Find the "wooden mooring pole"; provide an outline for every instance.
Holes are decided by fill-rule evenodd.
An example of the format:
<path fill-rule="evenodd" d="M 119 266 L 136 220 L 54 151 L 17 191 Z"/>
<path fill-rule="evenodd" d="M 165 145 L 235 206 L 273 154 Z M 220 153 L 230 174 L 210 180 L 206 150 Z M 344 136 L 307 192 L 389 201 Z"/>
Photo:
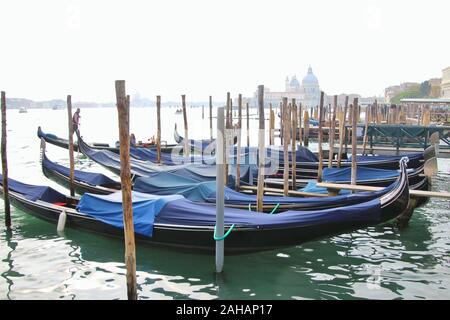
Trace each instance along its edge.
<path fill-rule="evenodd" d="M 272 103 L 270 103 L 269 106 L 269 145 L 274 145 L 274 120 L 273 116 Z"/>
<path fill-rule="evenodd" d="M 303 104 L 299 103 L 298 112 L 298 121 L 299 135 L 298 137 L 299 145 L 302 146 L 303 135 L 302 128 L 302 105 Z"/>
<path fill-rule="evenodd" d="M 210 138 L 212 141 L 213 137 L 213 133 L 212 118 L 212 96 L 209 96 L 209 120 L 210 134 Z"/>
<path fill-rule="evenodd" d="M 230 92 L 227 92 L 226 109 L 226 117 L 225 121 L 226 123 L 225 128 L 228 129 L 230 124 L 230 120 L 231 106 L 231 96 Z"/>
<path fill-rule="evenodd" d="M 69 184 L 70 194 L 72 197 L 75 196 L 74 181 L 74 157 L 73 130 L 72 108 L 72 106 L 71 95 L 67 95 L 67 106 L 68 118 L 69 144 L 69 159 L 70 163 Z"/>
<path fill-rule="evenodd" d="M 337 163 L 337 167 L 341 167 L 342 155 L 344 151 L 344 143 L 346 140 L 346 135 L 347 131 L 346 126 L 347 111 L 348 107 L 348 102 L 349 98 L 350 97 L 346 96 L 345 101 L 344 108 L 342 116 L 342 123 L 340 119 L 340 121 L 339 126 L 340 124 L 339 133 L 339 140 L 340 138 L 339 145 L 339 149 Z"/>
<path fill-rule="evenodd" d="M 251 146 L 250 145 L 250 141 L 249 126 L 249 104 L 247 101 L 246 106 L 246 118 L 247 122 L 246 120 L 247 134 L 247 147 Z"/>
<path fill-rule="evenodd" d="M 161 163 L 161 96 L 157 95 L 157 99 L 156 103 L 157 109 L 157 142 L 156 140 L 157 146 L 157 162 L 160 163 Z"/>
<path fill-rule="evenodd" d="M 264 180 L 265 140 L 265 136 L 264 105 L 264 86 L 259 84 L 258 89 L 258 100 L 259 120 L 258 143 L 258 151 L 259 155 L 258 160 L 258 174 L 257 189 L 257 211 L 262 213 L 263 209 Z"/>
<path fill-rule="evenodd" d="M 365 155 L 366 148 L 367 144 L 368 136 L 368 132 L 369 116 L 371 109 L 370 105 L 367 105 L 366 107 L 365 120 L 364 134 L 363 139 L 363 143 L 362 154 Z"/>
<path fill-rule="evenodd" d="M 224 161 L 225 165 L 224 170 L 224 181 L 225 185 L 228 185 L 229 165 L 230 140 L 230 136 L 232 128 L 232 111 L 231 107 L 232 101 L 231 102 L 230 92 L 227 92 L 226 110 L 227 110 L 226 114 L 225 125 L 224 147 Z"/>
<path fill-rule="evenodd" d="M 318 147 L 319 163 L 317 177 L 317 181 L 320 182 L 322 181 L 323 161 L 323 152 L 322 148 L 323 134 L 323 123 L 322 125 L 323 117 L 323 109 L 324 97 L 324 93 L 325 92 L 321 91 L 320 101 L 318 119 L 319 123 L 318 142 Z"/>
<path fill-rule="evenodd" d="M 132 203 L 131 182 L 130 161 L 130 149 L 129 126 L 129 99 L 126 95 L 125 84 L 125 80 L 117 80 L 115 83 L 117 107 L 118 113 L 119 127 L 120 157 L 121 173 L 120 171 L 122 190 L 122 199 L 124 226 L 125 250 L 126 277 L 127 279 L 127 295 L 129 300 L 137 300 L 136 267 L 135 244 L 135 240 Z"/>
<path fill-rule="evenodd" d="M 297 108 L 295 99 L 292 99 L 291 120 L 291 150 L 292 172 L 292 190 L 296 190 L 296 153 L 297 131 Z"/>
<path fill-rule="evenodd" d="M 329 152 L 328 167 L 331 168 L 333 164 L 334 149 L 335 131 L 336 127 L 336 123 L 337 103 L 337 95 L 334 95 L 334 100 L 332 114 L 332 118 L 331 115 L 331 109 L 330 111 L 330 115 L 331 119 L 329 135 Z"/>
<path fill-rule="evenodd" d="M 2 133 L 1 146 L 2 164 L 3 186 L 3 194 L 5 213 L 5 225 L 8 230 L 11 228 L 10 201 L 9 198 L 8 170 L 7 159 L 7 141 L 6 118 L 6 95 L 4 91 L 1 91 L 1 102 L 2 124 Z"/>
<path fill-rule="evenodd" d="M 308 110 L 305 109 L 304 113 L 303 126 L 304 131 L 304 135 L 303 139 L 304 141 L 303 145 L 306 147 L 310 146 L 309 145 L 309 115 Z"/>
<path fill-rule="evenodd" d="M 356 185 L 357 177 L 357 161 L 356 157 L 357 151 L 357 130 L 358 108 L 358 98 L 354 98 L 352 110 L 353 115 L 352 116 L 352 152 L 351 173 L 351 183 L 352 185 Z"/>
<path fill-rule="evenodd" d="M 184 119 L 184 154 L 185 158 L 188 158 L 190 153 L 190 148 L 188 134 L 188 123 L 187 119 L 185 95 L 181 95 L 182 99 L 183 121 Z"/>
<path fill-rule="evenodd" d="M 283 132 L 283 164 L 284 168 L 283 175 L 283 185 L 284 195 L 287 196 L 289 189 L 289 171 L 290 167 L 289 158 L 289 150 L 288 150 L 290 142 L 289 135 L 289 115 L 288 102 L 287 104 L 288 98 L 284 96 L 282 100 L 283 102 L 283 111 L 282 115 L 283 127 L 282 126 Z"/>
<path fill-rule="evenodd" d="M 241 137 L 242 117 L 242 94 L 239 94 L 238 99 L 238 117 L 237 138 L 237 143 L 236 164 L 236 168 L 235 189 L 239 191 L 240 185 L 240 174 L 241 142 Z"/>

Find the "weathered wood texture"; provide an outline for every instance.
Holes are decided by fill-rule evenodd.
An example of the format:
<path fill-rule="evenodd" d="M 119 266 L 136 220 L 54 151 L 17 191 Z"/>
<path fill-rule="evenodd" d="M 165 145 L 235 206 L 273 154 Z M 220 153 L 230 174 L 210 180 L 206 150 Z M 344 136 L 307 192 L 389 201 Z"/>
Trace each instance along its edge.
<path fill-rule="evenodd" d="M 125 250 L 125 257 L 127 285 L 127 295 L 129 300 L 137 300 L 136 269 L 135 239 L 133 217 L 131 188 L 130 154 L 129 119 L 129 99 L 126 95 L 125 85 L 125 81 L 121 80 L 115 82 L 116 92 L 116 96 L 119 124 L 120 156 L 121 173 L 120 173 L 122 189 L 122 199 L 124 226 Z"/>
<path fill-rule="evenodd" d="M 6 107 L 7 109 L 6 100 L 6 95 L 3 90 L 1 93 L 1 102 L 2 124 L 2 130 L 1 147 L 2 163 L 3 185 L 3 195 L 5 215 L 5 225 L 7 229 L 11 229 L 10 201 L 9 198 L 8 170 L 7 157 L 7 141 L 6 118 Z"/>
<path fill-rule="evenodd" d="M 71 95 L 67 95 L 67 101 L 68 123 L 68 129 L 69 135 L 68 139 L 69 143 L 69 164 L 70 168 L 69 177 L 69 184 L 70 194 L 72 197 L 75 196 L 74 179 L 74 154 L 73 133 L 74 133 L 73 129 L 72 106 Z"/>
<path fill-rule="evenodd" d="M 259 121 L 258 142 L 259 154 L 258 165 L 257 198 L 257 211 L 262 213 L 263 205 L 264 183 L 264 173 L 265 143 L 264 138 L 265 140 L 264 130 L 265 130 L 264 107 L 264 86 L 259 84 L 258 89 L 258 99 Z"/>

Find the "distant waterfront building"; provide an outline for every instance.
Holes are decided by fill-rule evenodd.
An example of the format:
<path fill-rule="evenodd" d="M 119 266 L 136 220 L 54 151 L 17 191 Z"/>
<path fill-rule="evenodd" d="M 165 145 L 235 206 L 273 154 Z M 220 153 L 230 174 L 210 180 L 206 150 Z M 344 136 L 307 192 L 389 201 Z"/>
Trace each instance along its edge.
<path fill-rule="evenodd" d="M 266 108 L 271 103 L 273 107 L 279 106 L 282 101 L 282 98 L 287 97 L 289 102 L 294 98 L 297 104 L 300 102 L 302 106 L 308 108 L 317 106 L 320 101 L 320 89 L 317 77 L 314 75 L 311 67 L 309 67 L 307 74 L 302 80 L 301 85 L 294 74 L 290 80 L 287 76 L 285 82 L 285 87 L 283 92 L 279 91 L 270 91 L 270 89 L 265 86 L 264 95 L 264 101 Z M 254 106 L 257 106 L 257 90 L 254 95 Z"/>
<path fill-rule="evenodd" d="M 450 98 L 450 67 L 448 67 L 442 70 L 441 91 L 441 97 L 444 98 Z"/>
<path fill-rule="evenodd" d="M 441 95 L 441 78 L 433 78 L 429 80 L 428 80 L 430 87 L 430 92 L 429 94 L 430 98 L 439 98 Z"/>
<path fill-rule="evenodd" d="M 396 86 L 391 86 L 386 88 L 385 91 L 385 101 L 386 103 L 390 103 L 392 98 L 397 95 L 397 94 L 401 92 L 400 86 L 398 85 L 394 85 Z"/>
<path fill-rule="evenodd" d="M 401 92 L 416 88 L 420 86 L 420 84 L 415 82 L 404 82 L 399 85 L 391 86 L 386 88 L 385 91 L 385 102 L 387 103 L 391 103 L 391 99 L 395 96 Z"/>
<path fill-rule="evenodd" d="M 315 107 L 315 106 L 319 105 L 320 101 L 320 95 L 321 93 L 317 77 L 313 74 L 311 66 L 310 68 L 309 66 L 307 75 L 303 78 L 302 83 L 300 89 L 300 100 L 303 106 L 307 108 Z"/>

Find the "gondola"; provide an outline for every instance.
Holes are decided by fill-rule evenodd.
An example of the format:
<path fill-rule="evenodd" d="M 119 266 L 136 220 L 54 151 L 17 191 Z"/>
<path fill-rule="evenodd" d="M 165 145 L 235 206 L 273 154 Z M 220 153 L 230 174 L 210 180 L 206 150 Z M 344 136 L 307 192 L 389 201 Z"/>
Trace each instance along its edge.
<path fill-rule="evenodd" d="M 420 167 L 430 160 L 436 158 L 435 146 L 430 146 L 422 153 L 407 154 L 396 156 L 358 156 L 358 166 L 391 170 L 398 170 L 398 162 L 402 156 L 406 156 L 410 159 L 409 168 L 415 169 Z M 299 146 L 296 152 L 296 171 L 298 179 L 312 179 L 316 178 L 319 165 L 317 156 L 306 148 Z M 155 162 L 157 156 L 155 151 L 151 148 L 131 147 L 130 154 L 133 158 L 144 161 Z M 67 149 L 68 141 L 51 134 L 44 134 L 39 126 L 38 131 L 38 137 L 43 138 L 50 143 Z M 172 155 L 173 147 L 168 147 L 162 150 L 169 154 L 162 154 L 163 163 L 167 165 L 182 163 L 184 158 L 176 154 Z M 283 158 L 283 150 L 271 147 L 266 149 L 271 158 L 275 157 L 279 164 L 280 169 L 277 174 L 280 178 L 282 175 L 284 163 Z M 119 150 L 116 148 L 108 147 L 104 144 L 84 144 L 93 151 L 109 151 L 118 154 Z M 210 156 L 198 156 L 192 155 L 189 160 L 191 162 L 212 164 L 215 160 Z M 246 157 L 257 157 L 257 148 L 248 147 L 244 147 L 242 153 Z M 341 167 L 351 167 L 351 159 L 341 162 Z M 78 150 L 78 144 L 74 143 L 75 150 Z M 324 161 L 324 167 L 327 167 L 327 161 Z M 433 169 L 435 173 L 436 165 L 432 165 Z M 289 152 L 289 159 L 291 160 L 292 156 Z"/>
<path fill-rule="evenodd" d="M 215 171 L 214 166 L 193 164 L 181 166 L 168 167 L 156 166 L 150 163 L 132 160 L 131 159 L 131 166 L 132 173 L 141 177 L 152 176 L 155 172 L 168 171 L 184 175 L 177 170 L 198 170 L 195 168 L 200 168 L 203 172 L 203 177 L 198 182 L 210 181 L 215 179 Z M 117 174 L 120 174 L 120 160 L 118 156 L 107 151 L 94 150 L 85 143 L 81 137 L 79 137 L 80 151 L 89 158 Z M 376 186 L 385 186 L 393 182 L 397 178 L 392 175 L 393 170 L 389 173 L 389 177 L 379 177 L 381 169 L 367 169 L 371 167 L 360 166 L 358 162 L 359 171 L 365 170 L 365 177 L 372 175 L 371 179 L 367 179 L 359 178 L 360 184 Z M 257 175 L 257 165 L 241 165 L 241 181 L 251 185 L 257 181 L 253 178 Z M 411 185 L 420 185 L 420 188 L 427 188 L 424 183 L 420 183 L 425 179 L 422 175 L 423 171 L 423 167 L 412 169 L 409 175 Z M 296 155 L 297 159 L 312 159 L 313 155 L 308 149 L 305 148 L 298 151 Z M 268 183 L 272 186 L 279 187 L 279 180 L 268 178 Z M 343 171 L 349 171 L 351 167 L 343 166 Z M 276 178 L 276 176 L 280 174 L 281 168 L 280 168 L 272 178 Z M 276 155 L 277 150 L 271 150 L 271 153 Z M 231 165 L 232 172 L 235 172 L 235 166 Z M 298 174 L 296 178 L 303 179 L 304 177 Z M 306 179 L 314 179 L 315 175 L 311 177 L 306 177 Z M 347 181 L 338 181 L 341 183 L 348 183 L 348 178 Z M 377 176 L 373 176 L 375 171 L 377 172 Z M 416 155 L 412 160 L 417 159 Z M 338 169 L 329 169 L 331 171 Z M 337 180 L 329 180 L 334 182 Z M 383 172 L 384 176 L 387 173 Z"/>
<path fill-rule="evenodd" d="M 62 148 L 68 149 L 69 144 L 67 139 L 62 138 L 50 133 L 44 133 L 39 125 L 37 132 L 38 138 L 43 138 L 47 143 L 55 145 Z M 107 143 L 89 143 L 88 145 L 92 148 L 98 150 L 107 150 L 119 154 L 120 149 L 116 147 L 112 147 Z M 173 149 L 176 145 L 164 145 L 160 148 L 162 153 L 171 153 Z M 153 145 L 148 147 L 140 146 L 134 148 L 138 150 L 142 149 L 141 153 L 142 152 L 147 149 L 151 150 L 157 147 Z M 74 140 L 74 150 L 79 151 L 77 142 Z"/>
<path fill-rule="evenodd" d="M 399 160 L 403 157 L 408 157 L 409 159 L 408 167 L 414 169 L 423 166 L 426 160 L 431 158 L 436 157 L 434 146 L 429 146 L 425 152 L 412 153 L 397 155 L 358 155 L 357 158 L 358 166 L 390 170 L 399 170 Z M 298 145 L 296 153 L 296 170 L 298 178 L 316 178 L 319 165 L 319 161 L 318 157 L 306 148 Z M 284 166 L 283 151 L 274 147 L 268 147 L 266 153 L 270 153 L 271 157 L 275 155 L 278 156 L 278 160 L 281 168 Z M 175 123 L 174 137 L 177 143 L 183 143 L 183 137 L 181 137 L 177 131 L 177 127 Z M 348 157 L 346 160 L 341 162 L 341 167 L 351 167 L 351 157 Z M 211 140 L 206 139 L 204 140 L 198 140 L 197 144 L 202 146 L 204 150 L 206 147 L 207 143 L 211 143 Z M 253 152 L 256 156 L 257 152 L 257 148 L 243 148 L 243 152 Z M 292 152 L 289 152 L 289 161 L 292 162 Z M 324 167 L 328 166 L 328 162 L 326 159 L 323 163 Z M 278 175 L 282 175 L 282 170 L 280 170 Z M 305 159 L 304 157 L 307 152 L 309 153 Z M 235 137 L 235 144 L 237 141 L 237 137 Z M 196 141 L 191 140 L 191 144 Z M 425 154 L 427 158 L 423 158 Z"/>
<path fill-rule="evenodd" d="M 186 164 L 160 165 L 153 163 L 150 161 L 144 161 L 133 158 L 130 158 L 131 173 L 135 176 L 140 177 L 144 177 L 149 176 L 157 172 L 170 172 L 175 173 L 196 179 L 200 182 L 215 180 L 216 174 L 215 166 L 213 165 L 195 162 Z M 120 156 L 108 150 L 98 150 L 92 148 L 84 142 L 82 138 L 78 135 L 78 141 L 79 149 L 85 156 L 116 174 L 120 175 Z M 246 184 L 253 185 L 257 172 L 257 164 L 249 164 L 247 165 L 240 165 L 240 181 Z M 230 170 L 229 172 L 231 177 L 236 176 L 236 165 L 230 165 Z"/>
<path fill-rule="evenodd" d="M 133 189 L 139 192 L 157 195 L 168 195 L 179 194 L 194 202 L 215 203 L 215 181 L 202 182 L 169 172 L 159 172 L 144 178 L 140 177 L 133 180 Z M 343 206 L 367 201 L 386 193 L 390 190 L 386 188 L 375 193 L 371 192 L 341 195 L 334 197 L 313 197 L 307 198 L 275 196 L 264 196 L 263 200 L 264 204 L 263 211 L 268 212 L 281 212 L 289 209 L 304 210 L 312 210 Z M 112 180 L 101 174 L 75 170 L 74 179 L 74 187 L 78 194 L 88 193 L 103 194 L 113 193 L 120 189 L 120 183 Z M 68 188 L 70 183 L 68 168 L 50 161 L 43 150 L 41 154 L 41 165 L 45 176 Z M 225 187 L 225 206 L 229 207 L 254 210 L 256 206 L 256 196 L 252 194 L 237 192 L 230 187 Z M 424 177 L 410 188 L 428 190 L 428 179 Z M 398 173 L 396 178 L 390 181 L 390 185 L 397 179 Z"/>
<path fill-rule="evenodd" d="M 401 160 L 401 174 L 389 192 L 368 202 L 336 208 L 310 211 L 297 211 L 291 210 L 277 214 L 250 213 L 245 210 L 225 208 L 225 224 L 228 235 L 225 242 L 225 250 L 229 253 L 236 253 L 267 250 L 295 245 L 318 238 L 390 221 L 402 215 L 407 209 L 409 201 L 408 180 L 406 176 L 406 160 Z M 137 241 L 161 246 L 211 252 L 215 249 L 215 233 L 216 207 L 211 205 L 194 203 L 180 196 L 156 196 L 133 192 L 133 206 L 134 224 Z M 61 217 L 66 217 L 66 226 L 85 230 L 116 237 L 123 237 L 123 226 L 121 196 L 120 191 L 110 195 L 100 195 L 84 194 L 80 200 L 66 196 L 49 187 L 29 185 L 9 179 L 9 193 L 12 204 L 33 215 L 56 224 Z"/>
<path fill-rule="evenodd" d="M 390 170 L 399 170 L 399 160 L 403 157 L 408 157 L 410 160 L 407 166 L 411 169 L 417 169 L 422 167 L 429 168 L 430 173 L 437 173 L 435 146 L 430 146 L 423 152 L 398 155 L 363 155 L 357 156 L 357 163 L 358 167 L 361 167 Z M 315 159 L 308 159 L 308 161 L 296 161 L 296 176 L 300 179 L 313 179 L 317 177 L 319 165 L 319 159 L 313 154 L 311 155 L 315 157 Z M 351 156 L 346 160 L 341 162 L 341 168 L 351 168 Z M 280 167 L 283 168 L 284 162 L 282 158 L 279 159 Z M 328 167 L 328 161 L 324 161 L 323 166 L 324 168 Z M 283 175 L 281 170 L 276 174 L 280 177 Z M 334 160 L 332 168 L 336 166 L 336 162 Z M 289 161 L 291 158 L 291 154 L 289 154 Z"/>
<path fill-rule="evenodd" d="M 215 139 L 205 139 L 199 140 L 189 139 L 189 143 L 191 147 L 191 149 L 197 151 L 195 152 L 199 152 L 209 154 L 214 154 L 215 144 Z M 179 134 L 177 130 L 177 125 L 175 122 L 174 133 L 174 139 L 179 145 L 183 145 L 184 143 L 184 137 Z M 233 135 L 233 144 L 234 146 L 237 142 L 237 135 Z"/>

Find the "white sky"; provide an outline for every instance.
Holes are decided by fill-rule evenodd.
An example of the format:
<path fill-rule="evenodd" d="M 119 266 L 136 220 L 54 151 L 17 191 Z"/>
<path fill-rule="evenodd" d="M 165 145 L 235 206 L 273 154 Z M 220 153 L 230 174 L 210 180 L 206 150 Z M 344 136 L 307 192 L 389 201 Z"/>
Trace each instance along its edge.
<path fill-rule="evenodd" d="M 72 93 L 74 101 L 115 101 L 114 79 L 126 79 L 128 94 L 138 93 L 152 99 L 159 93 L 164 100 L 179 100 L 181 94 L 187 94 L 187 100 L 206 100 L 210 94 L 217 100 L 224 101 L 226 93 L 251 95 L 260 83 L 274 90 L 283 90 L 285 76 L 296 74 L 300 81 L 310 63 L 322 88 L 327 94 L 358 93 L 366 96 L 383 94 L 384 87 L 406 81 L 423 81 L 433 77 L 440 77 L 442 69 L 450 65 L 450 0 L 391 0 L 387 1 L 353 0 L 328 1 L 200 0 L 122 1 L 66 0 L 0 0 L 0 88 L 7 92 L 7 97 L 25 97 L 37 100 L 60 98 Z"/>

